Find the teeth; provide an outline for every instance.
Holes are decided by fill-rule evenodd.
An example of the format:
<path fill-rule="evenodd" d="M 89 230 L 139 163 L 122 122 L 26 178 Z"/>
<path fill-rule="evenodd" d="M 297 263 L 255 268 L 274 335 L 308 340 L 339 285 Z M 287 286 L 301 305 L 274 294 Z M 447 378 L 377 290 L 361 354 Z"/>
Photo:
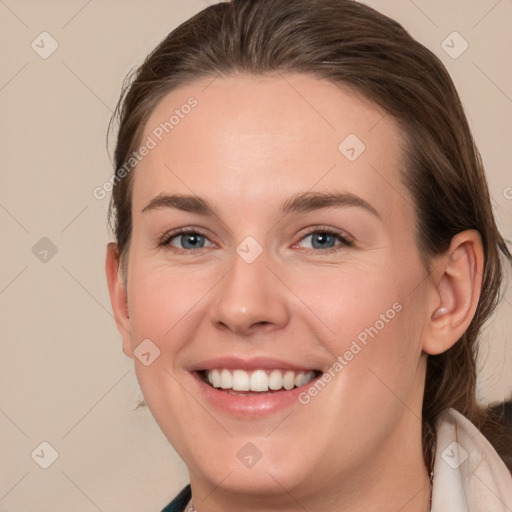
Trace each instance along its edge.
<path fill-rule="evenodd" d="M 280 370 L 272 370 L 269 376 L 269 388 L 272 390 L 278 390 L 282 388 L 283 384 L 282 379 L 282 375 Z"/>
<path fill-rule="evenodd" d="M 220 378 L 220 387 L 223 389 L 229 389 L 233 388 L 233 381 L 232 374 L 229 370 L 225 369 L 221 371 Z"/>
<path fill-rule="evenodd" d="M 283 379 L 283 384 L 286 390 L 288 390 L 293 389 L 293 388 L 295 384 L 295 372 L 291 371 L 287 371 L 284 376 Z"/>
<path fill-rule="evenodd" d="M 250 381 L 250 390 L 253 391 L 263 392 L 268 391 L 269 387 L 269 380 L 267 375 L 264 370 L 256 370 L 251 374 Z"/>
<path fill-rule="evenodd" d="M 311 379 L 309 377 L 309 372 L 307 373 L 299 373 L 299 374 L 295 376 L 295 382 L 294 380 L 295 387 L 300 387 L 309 383 Z"/>
<path fill-rule="evenodd" d="M 241 370 L 233 370 L 232 388 L 235 390 L 244 391 L 249 391 L 251 386 L 249 375 L 245 371 Z M 223 373 L 229 371 L 227 370 L 223 370 Z"/>
<path fill-rule="evenodd" d="M 290 390 L 296 387 L 304 386 L 314 379 L 315 375 L 314 371 L 301 371 L 297 372 L 289 370 L 257 370 L 250 372 L 239 369 L 234 370 L 222 369 L 215 369 L 205 371 L 208 382 L 215 388 L 230 389 L 237 391 L 265 392 L 269 390 L 279 390 L 283 388 L 286 390 Z"/>
<path fill-rule="evenodd" d="M 213 387 L 218 388 L 221 386 L 221 381 L 220 374 L 217 370 L 216 372 L 209 372 L 208 377 L 210 383 Z"/>

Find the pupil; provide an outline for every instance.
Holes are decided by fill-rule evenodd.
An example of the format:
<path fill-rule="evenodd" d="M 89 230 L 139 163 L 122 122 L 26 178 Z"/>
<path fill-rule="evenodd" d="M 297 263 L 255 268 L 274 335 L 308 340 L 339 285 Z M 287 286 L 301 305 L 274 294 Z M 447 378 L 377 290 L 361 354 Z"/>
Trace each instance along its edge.
<path fill-rule="evenodd" d="M 194 248 L 200 246 L 201 246 L 202 239 L 202 235 L 194 234 L 188 234 L 182 236 L 182 243 L 184 248 Z"/>
<path fill-rule="evenodd" d="M 319 248 L 332 247 L 333 245 L 334 239 L 331 234 L 325 233 L 318 233 L 313 236 L 312 244 L 314 248 Z"/>

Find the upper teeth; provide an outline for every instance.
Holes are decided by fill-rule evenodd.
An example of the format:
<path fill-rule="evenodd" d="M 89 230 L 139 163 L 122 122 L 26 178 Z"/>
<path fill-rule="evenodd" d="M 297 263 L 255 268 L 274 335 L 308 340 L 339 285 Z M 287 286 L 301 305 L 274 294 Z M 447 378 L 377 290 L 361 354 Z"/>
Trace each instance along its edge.
<path fill-rule="evenodd" d="M 234 370 L 222 369 L 206 370 L 206 375 L 209 382 L 214 388 L 231 389 L 238 391 L 247 391 L 264 392 L 269 390 L 278 390 L 284 387 L 287 390 L 305 385 L 315 378 L 315 373 L 312 371 L 302 371 L 280 370 L 276 369 L 272 370 L 257 370 L 250 372 L 239 369 Z"/>

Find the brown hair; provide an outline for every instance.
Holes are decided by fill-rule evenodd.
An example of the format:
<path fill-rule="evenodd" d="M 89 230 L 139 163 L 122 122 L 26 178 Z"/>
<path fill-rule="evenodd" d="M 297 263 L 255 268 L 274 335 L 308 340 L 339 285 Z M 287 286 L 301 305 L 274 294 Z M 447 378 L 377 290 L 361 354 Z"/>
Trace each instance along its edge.
<path fill-rule="evenodd" d="M 300 72 L 347 86 L 381 107 L 400 124 L 406 143 L 406 163 L 402 178 L 410 191 L 416 206 L 418 227 L 417 242 L 427 266 L 430 258 L 445 251 L 455 234 L 468 229 L 478 230 L 482 238 L 485 257 L 482 292 L 476 313 L 467 331 L 450 350 L 436 356 L 429 356 L 423 407 L 423 445 L 426 464 L 431 467 L 431 448 L 435 440 L 436 422 L 443 410 L 450 407 L 458 410 L 482 430 L 512 469 L 512 443 L 497 418 L 478 406 L 476 400 L 476 350 L 478 333 L 500 300 L 500 285 L 503 271 L 500 250 L 511 263 L 511 256 L 496 226 L 482 163 L 456 90 L 444 66 L 434 54 L 412 38 L 397 22 L 360 3 L 350 0 L 235 0 L 209 6 L 171 32 L 146 59 L 125 87 L 116 111 L 119 125 L 115 156 L 115 169 L 121 169 L 140 143 L 143 130 L 150 114 L 161 99 L 174 88 L 204 77 L 237 73 Z M 131 232 L 131 186 L 133 178 L 129 172 L 125 178 L 115 180 L 111 208 L 116 239 L 123 259 L 127 255 Z"/>

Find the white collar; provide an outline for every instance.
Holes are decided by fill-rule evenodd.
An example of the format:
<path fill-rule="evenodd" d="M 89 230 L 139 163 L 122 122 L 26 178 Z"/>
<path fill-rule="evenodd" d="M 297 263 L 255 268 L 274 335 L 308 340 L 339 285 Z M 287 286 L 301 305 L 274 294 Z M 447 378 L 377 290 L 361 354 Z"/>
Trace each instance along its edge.
<path fill-rule="evenodd" d="M 437 424 L 437 441 L 434 467 L 432 512 L 512 512 L 512 476 L 502 460 L 488 441 L 470 421 L 453 409 L 448 409 L 442 415 Z"/>

